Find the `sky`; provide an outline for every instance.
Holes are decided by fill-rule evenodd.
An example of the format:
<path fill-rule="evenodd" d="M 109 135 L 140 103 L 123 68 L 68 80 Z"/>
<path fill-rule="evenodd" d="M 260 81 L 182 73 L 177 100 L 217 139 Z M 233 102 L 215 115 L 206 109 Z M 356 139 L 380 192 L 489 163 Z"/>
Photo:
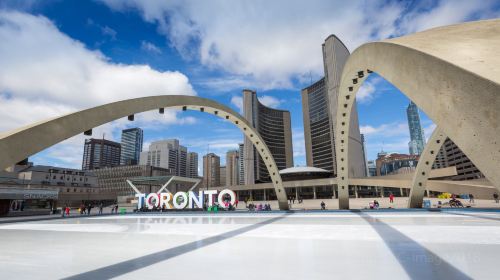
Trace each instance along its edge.
<path fill-rule="evenodd" d="M 229 0 L 197 1 L 111 0 L 75 1 L 49 0 L 44 1 L 30 0 L 22 1 L 2 0 L 0 6 L 0 133 L 45 119 L 119 100 L 156 95 L 184 94 L 210 98 L 241 112 L 242 89 L 256 90 L 260 101 L 270 107 L 291 111 L 294 158 L 294 166 L 306 165 L 300 91 L 324 75 L 321 45 L 330 34 L 336 34 L 352 52 L 363 43 L 401 36 L 439 26 L 468 21 L 500 17 L 500 2 L 491 0 L 351 1 L 313 0 L 309 1 L 278 0 L 235 1 Z M 120 141 L 121 130 L 132 127 L 144 128 L 144 151 L 155 140 L 177 138 L 190 151 L 199 152 L 201 173 L 201 156 L 209 151 L 220 155 L 224 165 L 227 150 L 236 149 L 244 138 L 236 127 L 217 117 L 199 112 L 181 112 L 169 110 L 163 116 L 154 111 L 137 114 L 134 122 L 121 119 L 95 128 L 93 137 Z M 361 132 L 365 134 L 368 159 L 374 159 L 380 150 L 408 153 L 409 134 L 406 113 L 409 100 L 396 88 L 379 76 L 372 74 L 363 85 L 357 96 Z M 80 169 L 85 135 L 77 135 L 31 157 L 34 163 Z M 422 111 L 421 120 L 427 138 L 435 126 Z"/>

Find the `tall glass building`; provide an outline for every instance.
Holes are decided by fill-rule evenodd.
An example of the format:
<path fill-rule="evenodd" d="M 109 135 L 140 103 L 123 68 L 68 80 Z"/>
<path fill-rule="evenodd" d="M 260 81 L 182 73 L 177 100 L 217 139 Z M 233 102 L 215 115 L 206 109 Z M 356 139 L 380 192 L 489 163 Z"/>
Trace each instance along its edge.
<path fill-rule="evenodd" d="M 121 156 L 120 165 L 136 165 L 139 163 L 140 153 L 142 152 L 143 140 L 143 130 L 140 128 L 132 128 L 128 129 L 122 130 L 121 143 Z"/>
<path fill-rule="evenodd" d="M 407 108 L 407 113 L 408 123 L 410 135 L 410 142 L 408 143 L 409 147 L 409 153 L 412 155 L 419 155 L 423 152 L 425 145 L 425 139 L 424 132 L 421 126 L 418 108 L 414 102 L 410 100 L 410 104 Z"/>

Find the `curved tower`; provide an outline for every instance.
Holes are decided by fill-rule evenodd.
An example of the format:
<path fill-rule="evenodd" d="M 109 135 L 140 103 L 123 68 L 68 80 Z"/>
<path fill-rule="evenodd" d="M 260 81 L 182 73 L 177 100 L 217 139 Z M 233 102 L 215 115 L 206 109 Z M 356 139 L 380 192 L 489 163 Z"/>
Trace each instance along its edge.
<path fill-rule="evenodd" d="M 275 160 L 278 170 L 293 167 L 293 155 L 291 131 L 291 125 L 290 112 L 288 111 L 270 108 L 259 102 L 255 91 L 247 90 L 243 90 L 243 96 L 244 116 L 257 130 L 270 150 Z M 252 144 L 245 136 L 244 153 L 245 184 L 253 184 L 257 182 L 270 182 L 269 174 L 263 160 L 254 149 Z"/>

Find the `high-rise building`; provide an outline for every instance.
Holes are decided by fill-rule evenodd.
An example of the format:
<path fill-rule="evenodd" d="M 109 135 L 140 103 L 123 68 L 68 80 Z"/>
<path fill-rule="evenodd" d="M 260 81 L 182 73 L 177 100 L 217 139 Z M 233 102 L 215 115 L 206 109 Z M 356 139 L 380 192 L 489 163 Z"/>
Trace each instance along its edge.
<path fill-rule="evenodd" d="M 237 150 L 231 150 L 233 151 L 228 151 L 226 154 L 226 184 L 227 186 L 231 186 L 238 185 L 239 183 L 239 151 Z"/>
<path fill-rule="evenodd" d="M 121 144 L 119 143 L 103 139 L 96 139 L 93 138 L 89 139 L 85 139 L 82 166 L 82 170 L 89 170 L 98 169 L 106 167 L 110 167 L 119 166 L 120 164 Z"/>
<path fill-rule="evenodd" d="M 139 162 L 140 153 L 142 152 L 143 140 L 143 130 L 140 128 L 131 128 L 129 129 L 122 130 L 121 143 L 121 157 L 120 161 L 121 165 L 137 165 Z"/>
<path fill-rule="evenodd" d="M 167 140 L 156 141 L 151 143 L 148 151 L 141 152 L 140 157 L 140 165 L 149 165 L 174 170 L 176 175 L 186 177 L 187 175 L 187 148 L 179 144 L 179 140 L 175 139 L 171 139 Z"/>
<path fill-rule="evenodd" d="M 293 155 L 290 112 L 288 111 L 270 108 L 259 102 L 255 91 L 247 90 L 243 90 L 243 106 L 244 116 L 258 132 L 268 147 L 274 159 L 279 170 L 285 169 L 293 166 Z M 244 149 L 244 168 L 245 184 L 253 184 L 256 182 L 270 182 L 270 177 L 265 164 L 263 160 L 253 146 L 252 142 L 245 136 Z"/>
<path fill-rule="evenodd" d="M 187 156 L 187 177 L 192 178 L 197 178 L 198 176 L 198 154 L 195 152 L 189 152 Z"/>
<path fill-rule="evenodd" d="M 457 180 L 468 180 L 481 178 L 485 177 L 481 172 L 451 139 L 447 138 L 437 155 L 433 168 L 444 168 L 452 166 L 455 166 L 458 174 L 448 179 Z"/>
<path fill-rule="evenodd" d="M 238 185 L 243 185 L 245 184 L 244 167 L 244 144 L 240 143 L 238 153 L 239 151 L 238 166 Z"/>
<path fill-rule="evenodd" d="M 376 168 L 377 176 L 391 175 L 396 174 L 405 174 L 414 172 L 417 166 L 419 158 L 419 155 L 411 155 L 392 153 L 379 153 L 379 156 L 376 161 Z"/>
<path fill-rule="evenodd" d="M 209 153 L 203 157 L 203 186 L 206 188 L 212 188 L 219 187 L 220 185 L 220 157 L 216 155 L 213 153 Z"/>
<path fill-rule="evenodd" d="M 419 155 L 423 152 L 425 145 L 425 139 L 424 132 L 421 126 L 419 113 L 418 108 L 414 102 L 410 100 L 410 104 L 407 108 L 407 113 L 408 123 L 410 135 L 410 142 L 408 143 L 409 147 L 409 153 L 412 155 Z"/>
<path fill-rule="evenodd" d="M 225 186 L 229 185 L 227 183 L 226 175 L 227 177 L 227 171 L 226 166 L 221 166 L 219 170 L 219 174 L 220 178 L 219 180 L 220 186 Z"/>
<path fill-rule="evenodd" d="M 325 77 L 319 80 L 308 87 L 302 90 L 302 100 L 304 127 L 304 131 L 307 165 L 324 169 L 336 174 L 335 138 L 336 122 L 336 113 L 338 100 L 340 80 L 344 66 L 349 56 L 349 52 L 345 45 L 334 35 L 330 35 L 325 41 L 322 46 Z M 355 102 L 351 112 L 349 138 L 349 175 L 353 177 L 364 177 L 367 173 L 366 160 L 363 145 L 363 141 L 360 133 L 358 116 L 356 102 Z"/>

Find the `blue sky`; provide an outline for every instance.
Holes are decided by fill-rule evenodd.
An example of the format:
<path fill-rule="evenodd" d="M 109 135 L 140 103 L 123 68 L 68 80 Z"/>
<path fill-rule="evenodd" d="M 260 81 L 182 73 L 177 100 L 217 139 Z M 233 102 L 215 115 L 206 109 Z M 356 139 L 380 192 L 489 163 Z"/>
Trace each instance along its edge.
<path fill-rule="evenodd" d="M 365 42 L 400 36 L 438 26 L 473 20 L 500 17 L 499 1 L 346 1 L 141 1 L 137 0 L 67 1 L 6 1 L 0 2 L 0 120 L 0 132 L 5 131 L 43 119 L 121 99 L 162 94 L 191 94 L 214 99 L 239 111 L 242 88 L 255 89 L 264 104 L 291 111 L 295 165 L 305 165 L 305 160 L 300 90 L 323 75 L 321 44 L 329 34 L 336 34 L 352 51 Z M 151 112 L 138 115 L 136 123 L 119 120 L 95 129 L 93 135 L 119 141 L 121 129 L 138 126 L 145 130 L 145 150 L 150 141 L 177 137 L 189 150 L 204 154 L 209 149 L 225 158 L 225 152 L 243 141 L 241 133 L 223 120 L 197 112 L 168 112 L 163 116 Z M 407 153 L 409 137 L 406 119 L 407 98 L 381 77 L 372 75 L 365 83 L 358 96 L 358 103 L 361 131 L 365 133 L 368 158 L 373 160 L 379 150 Z M 80 168 L 84 135 L 78 135 L 30 158 L 36 163 Z M 422 113 L 422 122 L 426 135 L 431 135 L 433 122 Z"/>

